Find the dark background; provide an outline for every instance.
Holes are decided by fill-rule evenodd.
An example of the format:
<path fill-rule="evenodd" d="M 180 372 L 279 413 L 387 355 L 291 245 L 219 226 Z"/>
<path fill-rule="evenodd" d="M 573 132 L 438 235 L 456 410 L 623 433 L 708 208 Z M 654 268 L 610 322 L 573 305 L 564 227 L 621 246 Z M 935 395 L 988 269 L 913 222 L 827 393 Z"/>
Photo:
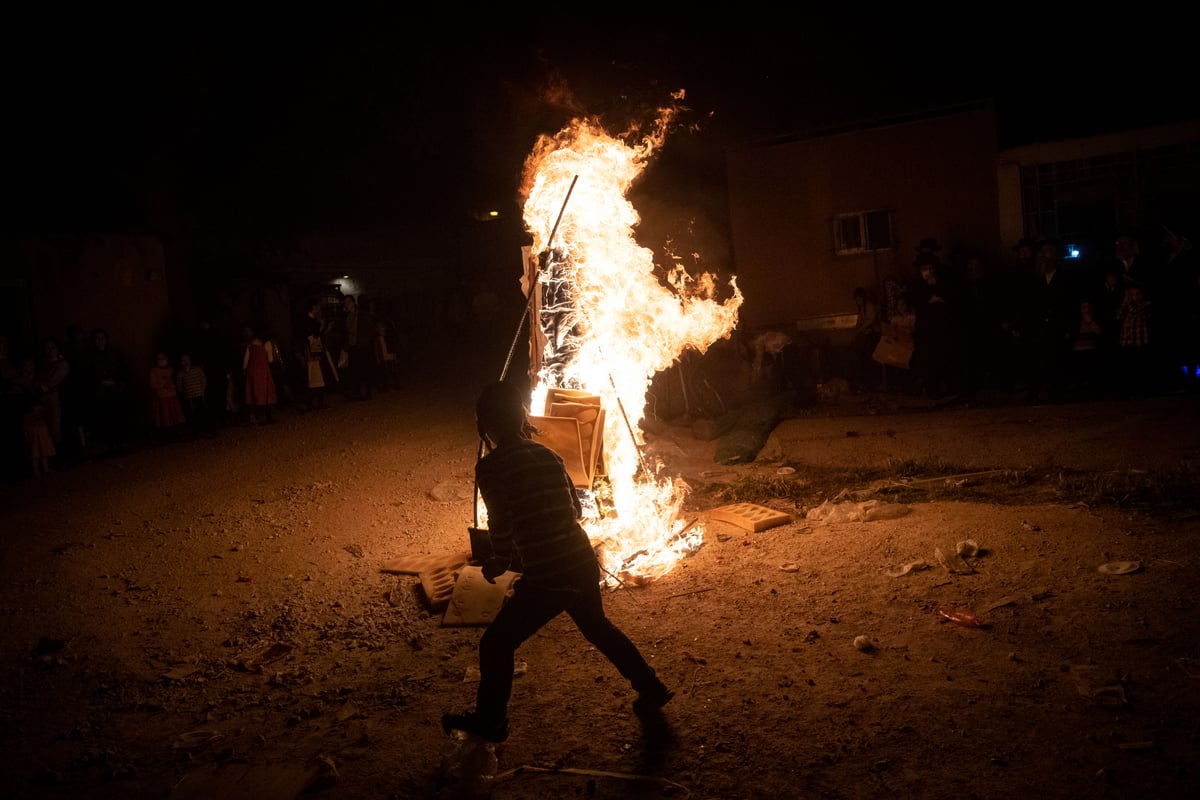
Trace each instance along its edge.
<path fill-rule="evenodd" d="M 405 13 L 374 6 L 310 14 L 207 5 L 167 12 L 145 10 L 87 16 L 75 10 L 12 17 L 1 62 L 6 103 L 3 228 L 11 232 L 132 231 L 262 236 L 322 231 L 420 231 L 494 207 L 519 217 L 516 193 L 523 161 L 538 134 L 557 132 L 574 114 L 596 114 L 618 130 L 684 88 L 692 131 L 675 137 L 654 170 L 677 194 L 723 193 L 724 152 L 729 148 L 977 98 L 996 102 L 1000 147 L 1192 118 L 1193 59 L 1176 23 L 1145 10 L 1142 17 L 1087 22 L 1006 8 L 1009 22 L 980 18 L 987 8 L 922 16 L 861 8 L 818 14 L 763 15 L 739 9 L 745 20 L 694 13 L 648 18 L 636 8 L 604 10 L 607 17 L 628 13 L 628 20 L 594 21 L 524 7 L 511 12 Z"/>

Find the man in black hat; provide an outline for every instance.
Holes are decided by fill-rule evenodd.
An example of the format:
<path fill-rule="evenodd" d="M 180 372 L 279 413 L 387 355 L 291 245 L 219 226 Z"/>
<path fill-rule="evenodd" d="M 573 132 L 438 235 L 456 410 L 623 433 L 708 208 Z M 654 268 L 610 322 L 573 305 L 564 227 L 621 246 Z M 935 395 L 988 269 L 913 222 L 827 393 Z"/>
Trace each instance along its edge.
<path fill-rule="evenodd" d="M 993 297 L 998 318 L 997 361 L 996 369 L 1003 376 L 1002 380 L 1019 384 L 1026 381 L 1024 361 L 1028 354 L 1024 352 L 1028 343 L 1023 341 L 1023 329 L 1030 323 L 1026 309 L 1032 293 L 1038 291 L 1034 284 L 1037 273 L 1036 257 L 1037 241 L 1030 237 L 1022 237 L 1011 247 L 1014 257 L 1010 268 L 997 271 Z"/>
<path fill-rule="evenodd" d="M 1035 259 L 1037 244 L 1036 240 L 1030 237 L 1023 237 L 1011 248 L 1014 255 L 1014 265 L 1017 273 L 1032 275 L 1034 271 Z"/>
<path fill-rule="evenodd" d="M 1075 276 L 1061 266 L 1061 245 L 1056 239 L 1044 238 L 1038 241 L 1035 256 L 1034 276 L 1028 285 L 1029 289 L 1026 299 L 1026 313 L 1022 330 L 1029 353 L 1030 379 L 1029 400 L 1055 400 L 1063 387 L 1064 369 L 1073 332 L 1078 329 L 1080 292 Z"/>
<path fill-rule="evenodd" d="M 512 688 L 514 656 L 520 645 L 560 613 L 567 612 L 585 638 L 613 664 L 639 694 L 632 708 L 644 722 L 652 719 L 675 694 L 664 685 L 633 643 L 606 616 L 601 602 L 599 561 L 579 520 L 582 506 L 560 456 L 531 438 L 522 395 L 513 383 L 500 380 L 485 387 L 476 404 L 477 429 L 489 452 L 476 463 L 476 484 L 487 509 L 488 531 L 495 553 L 482 564 L 483 576 L 490 582 L 509 568 L 513 555 L 520 559 L 521 577 L 514 583 L 514 592 L 484 632 L 479 643 L 480 678 L 475 712 L 443 715 L 444 731 L 462 730 L 494 743 L 507 739 L 508 731 L 506 711 Z"/>
<path fill-rule="evenodd" d="M 949 276 L 949 270 L 939 254 L 943 248 L 936 238 L 930 237 L 921 238 L 914 250 L 914 258 L 913 267 L 919 273 L 922 266 L 932 264 L 941 275 L 942 279 L 946 280 Z M 917 284 L 919 289 L 921 284 L 918 280 Z"/>
<path fill-rule="evenodd" d="M 925 237 L 920 240 L 915 248 L 915 255 L 918 260 L 921 256 L 935 254 L 941 251 L 942 247 L 934 237 Z"/>

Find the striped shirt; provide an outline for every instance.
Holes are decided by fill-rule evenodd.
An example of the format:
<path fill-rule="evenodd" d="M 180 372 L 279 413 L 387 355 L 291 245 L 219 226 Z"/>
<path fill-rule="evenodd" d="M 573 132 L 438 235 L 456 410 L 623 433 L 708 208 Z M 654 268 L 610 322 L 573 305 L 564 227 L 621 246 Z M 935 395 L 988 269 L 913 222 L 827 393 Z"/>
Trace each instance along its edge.
<path fill-rule="evenodd" d="M 522 579 L 530 584 L 551 588 L 576 588 L 580 571 L 596 563 L 596 557 L 586 533 L 578 522 L 580 511 L 579 501 L 561 458 L 551 450 L 531 440 L 522 439 L 503 444 L 476 463 L 476 483 L 487 510 L 488 530 L 496 555 L 506 557 L 514 550 L 521 560 Z"/>
<path fill-rule="evenodd" d="M 206 376 L 202 368 L 194 365 L 190 368 L 179 370 L 176 377 L 178 390 L 185 398 L 190 399 L 203 396 L 206 390 Z"/>

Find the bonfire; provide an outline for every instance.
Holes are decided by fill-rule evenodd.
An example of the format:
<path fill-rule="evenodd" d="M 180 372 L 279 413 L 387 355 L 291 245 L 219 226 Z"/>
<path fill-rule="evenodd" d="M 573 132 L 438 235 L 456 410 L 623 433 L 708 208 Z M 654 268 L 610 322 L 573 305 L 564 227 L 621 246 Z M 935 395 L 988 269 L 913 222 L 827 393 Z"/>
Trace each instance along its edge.
<path fill-rule="evenodd" d="M 626 195 L 663 145 L 680 110 L 683 93 L 679 91 L 645 131 L 632 130 L 614 137 L 594 119 L 577 118 L 555 135 L 541 136 L 525 163 L 523 219 L 533 240 L 523 282 L 531 326 L 531 406 L 535 427 L 559 419 L 564 410 L 591 405 L 603 411 L 589 418 L 599 426 L 593 433 L 581 422 L 582 465 L 576 485 L 585 502 L 585 528 L 597 549 L 607 580 L 614 582 L 646 582 L 664 574 L 703 543 L 704 525 L 681 513 L 688 485 L 646 458 L 641 428 L 649 387 L 657 373 L 670 367 L 687 348 L 702 354 L 718 339 L 728 338 L 736 326 L 742 297 L 733 278 L 722 288 L 712 273 L 686 269 L 680 258 L 666 266 L 656 265 L 653 251 L 636 243 L 635 234 L 640 218 Z"/>

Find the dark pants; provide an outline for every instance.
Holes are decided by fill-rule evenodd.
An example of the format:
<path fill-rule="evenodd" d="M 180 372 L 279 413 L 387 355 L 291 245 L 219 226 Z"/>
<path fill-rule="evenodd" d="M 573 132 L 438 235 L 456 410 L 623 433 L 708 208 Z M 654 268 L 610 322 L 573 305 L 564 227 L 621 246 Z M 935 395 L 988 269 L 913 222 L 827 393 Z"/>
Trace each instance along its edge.
<path fill-rule="evenodd" d="M 356 346 L 349 349 L 348 359 L 346 388 L 351 397 L 362 399 L 368 399 L 374 394 L 375 388 L 372 375 L 374 368 L 374 355 L 372 349 L 368 346 Z"/>
<path fill-rule="evenodd" d="M 194 433 L 207 435 L 215 433 L 216 429 L 215 419 L 211 413 L 204 395 L 193 397 L 183 398 L 183 405 L 186 418 Z"/>
<path fill-rule="evenodd" d="M 89 427 L 93 436 L 106 446 L 110 452 L 121 452 L 127 447 L 130 434 L 130 421 L 131 411 L 129 398 L 122 388 L 99 386 L 92 395 Z"/>
<path fill-rule="evenodd" d="M 600 590 L 598 566 L 581 577 L 578 589 L 547 589 L 526 584 L 523 580 L 516 581 L 513 595 L 501 609 L 482 635 L 479 646 L 480 682 L 477 694 L 476 713 L 483 721 L 498 723 L 506 719 L 506 710 L 511 695 L 515 653 L 519 646 L 556 616 L 565 611 L 588 641 L 598 649 L 639 692 L 651 690 L 659 685 L 658 678 L 634 644 L 604 614 Z"/>

